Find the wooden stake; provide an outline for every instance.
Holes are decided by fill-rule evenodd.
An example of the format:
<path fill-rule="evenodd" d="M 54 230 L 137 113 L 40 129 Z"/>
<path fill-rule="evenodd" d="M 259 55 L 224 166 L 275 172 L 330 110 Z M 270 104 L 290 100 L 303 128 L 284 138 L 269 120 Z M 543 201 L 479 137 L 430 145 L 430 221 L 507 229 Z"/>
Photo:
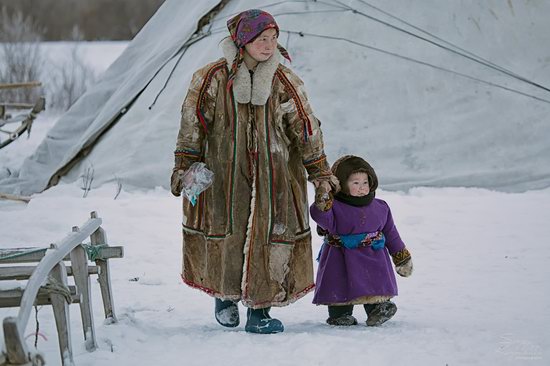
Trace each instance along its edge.
<path fill-rule="evenodd" d="M 117 319 L 114 310 L 113 300 L 108 260 L 95 260 L 96 264 L 100 269 L 98 279 L 100 286 L 106 319 L 107 319 L 112 323 L 116 323 Z M 103 228 L 99 227 L 90 237 L 91 245 L 107 245 L 107 237 Z M 97 213 L 95 211 L 91 213 L 91 218 L 98 218 Z"/>
<path fill-rule="evenodd" d="M 61 357 L 61 364 L 64 366 L 73 366 L 74 364 L 71 340 L 69 307 L 64 296 L 56 293 L 52 293 L 51 298 L 55 321 L 58 334 L 59 346 Z M 62 285 L 67 286 L 67 275 L 65 266 L 63 262 L 59 262 L 52 270 L 51 273 L 52 277 Z"/>
<path fill-rule="evenodd" d="M 71 259 L 71 263 L 73 270 L 73 276 L 81 299 L 80 304 L 80 308 L 86 349 L 90 352 L 95 350 L 97 347 L 93 318 L 92 304 L 91 302 L 90 279 L 88 275 L 88 261 L 85 249 L 80 245 L 71 251 L 70 255 Z M 73 232 L 78 231 L 78 227 L 73 227 Z"/>

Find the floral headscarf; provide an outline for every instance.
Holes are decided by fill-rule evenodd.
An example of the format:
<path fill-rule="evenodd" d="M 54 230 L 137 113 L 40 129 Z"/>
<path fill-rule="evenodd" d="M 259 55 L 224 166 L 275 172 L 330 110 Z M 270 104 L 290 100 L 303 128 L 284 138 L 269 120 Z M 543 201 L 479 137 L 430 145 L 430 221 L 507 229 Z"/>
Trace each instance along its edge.
<path fill-rule="evenodd" d="M 275 20 L 272 15 L 264 11 L 257 9 L 251 9 L 240 13 L 227 21 L 227 26 L 231 37 L 238 50 L 237 54 L 231 66 L 228 83 L 228 89 L 230 88 L 236 75 L 237 71 L 244 59 L 244 46 L 252 41 L 264 31 L 268 29 L 275 29 L 279 36 L 279 28 Z M 278 44 L 278 48 L 282 56 L 291 61 L 290 57 L 286 49 Z"/>

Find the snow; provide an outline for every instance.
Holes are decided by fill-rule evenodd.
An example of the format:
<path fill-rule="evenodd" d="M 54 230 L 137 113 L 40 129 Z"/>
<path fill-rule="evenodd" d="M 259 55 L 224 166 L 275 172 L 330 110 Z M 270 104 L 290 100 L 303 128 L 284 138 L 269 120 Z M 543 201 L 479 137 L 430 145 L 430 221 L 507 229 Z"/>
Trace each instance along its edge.
<path fill-rule="evenodd" d="M 354 314 L 361 324 L 343 329 L 326 326 L 327 308 L 311 304 L 312 294 L 287 307 L 272 309 L 272 316 L 279 318 L 285 325 L 285 333 L 270 336 L 252 335 L 244 332 L 245 307 L 240 305 L 241 325 L 234 329 L 219 327 L 214 317 L 214 302 L 212 298 L 183 284 L 180 279 L 181 263 L 180 201 L 163 188 L 131 193 L 124 191 L 113 201 L 117 188 L 113 183 L 91 190 L 85 200 L 78 184 L 64 184 L 35 196 L 28 205 L 0 200 L 0 222 L 3 227 L 0 247 L 44 246 L 60 240 L 72 231 L 70 227 L 84 223 L 94 209 L 102 219 L 110 245 L 124 245 L 125 258 L 110 260 L 115 310 L 119 323 L 103 324 L 104 315 L 97 281 L 92 281 L 92 294 L 98 351 L 87 353 L 83 339 L 78 306 L 70 305 L 73 346 L 77 365 L 127 365 L 166 364 L 215 365 L 221 363 L 232 365 L 294 365 L 298 363 L 309 365 L 417 364 L 428 365 L 544 365 L 548 362 L 550 342 L 547 327 L 550 322 L 550 293 L 547 286 L 550 230 L 546 218 L 550 200 L 550 190 L 512 194 L 472 188 L 414 188 L 407 193 L 380 191 L 377 196 L 387 201 L 392 208 L 397 226 L 413 256 L 415 271 L 410 278 L 398 278 L 400 294 L 395 300 L 399 310 L 394 318 L 379 328 L 365 327 L 366 314 L 357 306 Z M 38 347 L 54 365 L 59 359 L 54 321 L 50 307 L 42 307 L 39 312 L 40 330 L 49 340 L 39 339 Z M 0 309 L 0 318 L 17 315 L 17 309 Z M 314 257 L 320 246 L 320 237 L 314 236 Z M 35 325 L 32 317 L 25 335 L 32 334 Z M 34 336 L 27 339 L 31 348 Z"/>
<path fill-rule="evenodd" d="M 186 88 L 184 69 L 195 70 L 207 56 L 217 55 L 216 40 L 209 41 L 210 49 L 193 49 L 198 56 L 180 64 L 149 121 L 147 111 L 176 61 L 171 61 L 137 100 L 134 108 L 101 141 L 81 167 L 94 163 L 98 183 L 84 199 L 78 169 L 59 185 L 33 197 L 29 204 L 0 200 L 0 248 L 47 246 L 64 238 L 74 226 L 86 222 L 92 210 L 99 213 L 110 244 L 124 246 L 125 258 L 110 260 L 115 312 L 119 323 L 105 322 L 98 281 L 90 281 L 98 349 L 91 353 L 86 351 L 78 305 L 70 305 L 75 365 L 295 365 L 549 365 L 550 292 L 548 284 L 550 253 L 548 216 L 550 189 L 526 190 L 548 186 L 548 106 L 441 73 L 421 71 L 420 67 L 368 52 L 291 35 L 289 50 L 297 73 L 304 78 L 313 107 L 322 122 L 330 161 L 345 153 L 357 153 L 372 162 L 380 177 L 381 187 L 376 196 L 388 202 L 401 235 L 412 254 L 415 269 L 411 278 L 398 278 L 399 296 L 394 299 L 399 309 L 394 318 L 379 328 L 366 327 L 364 310 L 357 306 L 354 315 L 361 324 L 344 329 L 325 325 L 326 307 L 311 305 L 312 293 L 290 306 L 272 309 L 271 315 L 284 322 L 285 332 L 269 336 L 248 334 L 244 330 L 246 309 L 240 304 L 241 325 L 225 329 L 216 323 L 212 298 L 181 283 L 181 199 L 174 198 L 167 189 L 179 107 L 174 107 Z M 527 72 L 527 76 L 548 84 L 550 59 L 548 40 L 547 6 L 540 2 L 440 2 L 433 0 L 416 12 L 417 1 L 383 2 L 385 9 L 460 43 L 472 51 L 489 55 L 506 67 Z M 420 58 L 483 76 L 489 75 L 480 68 L 470 68 L 452 57 L 400 39 L 397 33 L 382 32 L 383 27 L 350 24 L 350 34 L 368 34 L 366 41 L 383 48 L 391 45 Z M 0 181 L 8 168 L 16 171 L 59 118 L 44 112 L 38 116 L 28 141 L 24 136 L 0 151 Z M 52 309 L 43 305 L 38 312 L 41 336 L 37 344 L 50 366 L 61 363 Z M 83 47 L 96 71 L 102 71 L 121 51 L 121 46 L 98 42 Z M 329 23 L 337 29 L 347 24 L 342 19 L 319 16 L 307 24 L 320 32 Z M 25 332 L 30 350 L 34 348 L 34 313 Z M 291 29 L 301 17 L 290 15 L 279 18 L 282 28 Z M 348 85 L 357 101 L 334 97 L 343 94 L 337 85 Z M 47 44 L 55 55 L 70 50 L 71 44 Z M 350 69 L 366 70 L 362 79 L 335 66 L 348 63 Z M 0 309 L 0 318 L 17 315 L 18 308 Z M 313 257 L 317 256 L 321 238 L 313 236 Z M 25 284 L 11 281 L 0 284 L 0 290 Z M 322 66 L 314 61 L 333 56 L 333 63 Z M 118 196 L 114 173 L 121 177 L 122 190 Z M 495 81 L 517 86 L 515 82 L 493 75 Z M 288 3 L 290 7 L 319 5 Z M 516 190 L 522 193 L 506 193 L 501 190 Z M 493 19 L 502 19 L 504 29 Z"/>

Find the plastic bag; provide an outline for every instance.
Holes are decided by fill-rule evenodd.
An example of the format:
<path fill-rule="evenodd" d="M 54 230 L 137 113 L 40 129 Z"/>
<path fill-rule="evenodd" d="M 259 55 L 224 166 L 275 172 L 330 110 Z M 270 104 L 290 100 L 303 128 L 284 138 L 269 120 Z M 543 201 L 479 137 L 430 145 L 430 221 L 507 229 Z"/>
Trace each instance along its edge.
<path fill-rule="evenodd" d="M 209 187 L 212 185 L 214 173 L 208 169 L 204 163 L 200 162 L 196 162 L 191 165 L 189 169 L 180 174 L 180 178 L 182 182 L 182 192 L 186 198 L 190 201 L 193 206 L 195 206 L 198 196 Z"/>

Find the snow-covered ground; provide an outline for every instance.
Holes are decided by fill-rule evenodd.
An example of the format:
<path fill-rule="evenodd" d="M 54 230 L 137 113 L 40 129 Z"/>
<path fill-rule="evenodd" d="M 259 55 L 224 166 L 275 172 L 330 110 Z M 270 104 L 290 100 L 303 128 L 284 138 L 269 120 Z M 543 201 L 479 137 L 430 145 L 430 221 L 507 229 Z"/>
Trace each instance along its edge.
<path fill-rule="evenodd" d="M 78 306 L 71 305 L 72 338 L 76 365 L 140 365 L 161 364 L 212 365 L 366 365 L 547 365 L 549 358 L 550 291 L 547 282 L 550 257 L 550 228 L 547 224 L 547 212 L 550 207 L 550 189 L 516 194 L 469 188 L 415 188 L 406 193 L 382 191 L 377 195 L 389 203 L 402 236 L 413 254 L 415 273 L 408 279 L 398 278 L 400 294 L 396 299 L 399 310 L 394 319 L 379 328 L 366 328 L 364 312 L 358 306 L 355 315 L 362 324 L 342 330 L 325 325 L 326 308 L 313 305 L 311 294 L 291 306 L 271 311 L 287 326 L 284 333 L 271 336 L 245 334 L 243 325 L 233 330 L 220 327 L 213 318 L 213 302 L 211 298 L 182 284 L 180 279 L 181 265 L 180 201 L 162 188 L 146 191 L 124 191 L 115 199 L 117 187 L 111 183 L 92 190 L 85 199 L 79 182 L 57 186 L 34 197 L 28 205 L 9 201 L 0 201 L 0 247 L 46 246 L 59 241 L 71 231 L 71 227 L 85 222 L 91 211 L 98 211 L 111 244 L 125 246 L 125 258 L 111 261 L 117 324 L 105 325 L 98 283 L 92 282 L 93 307 L 99 349 L 91 354 L 85 350 Z M 55 120 L 55 115 L 39 115 L 29 140 L 21 138 L 0 152 L 0 166 L 17 165 L 28 151 L 35 147 Z M 40 332 L 48 339 L 38 338 L 38 349 L 45 353 L 49 365 L 60 364 L 52 308 L 44 306 L 39 311 Z M 33 347 L 34 313 L 26 331 L 28 346 Z M 17 309 L 0 309 L 0 318 L 17 315 Z M 314 235 L 314 255 L 318 250 L 321 240 Z"/>
<path fill-rule="evenodd" d="M 123 192 L 115 201 L 116 185 L 106 185 L 91 191 L 85 199 L 78 184 L 57 186 L 36 197 L 28 204 L 0 201 L 0 247 L 47 245 L 60 240 L 75 226 L 86 221 L 91 211 L 98 211 L 111 244 L 125 246 L 125 258 L 111 261 L 117 324 L 104 325 L 99 286 L 93 281 L 94 314 L 99 350 L 89 353 L 85 351 L 78 306 L 71 305 L 72 338 L 76 365 L 259 365 L 548 365 L 549 358 L 550 293 L 547 281 L 550 256 L 550 228 L 547 224 L 547 212 L 550 205 L 550 190 L 511 194 L 476 189 L 446 188 L 417 188 L 408 193 L 380 191 L 378 195 L 391 205 L 398 228 L 413 256 L 416 272 L 409 278 L 398 278 L 400 294 L 396 299 L 399 310 L 393 320 L 378 328 L 366 328 L 364 311 L 357 306 L 355 315 L 362 324 L 344 329 L 331 327 L 325 324 L 326 308 L 313 305 L 311 294 L 288 307 L 273 309 L 272 314 L 284 322 L 286 328 L 283 334 L 268 336 L 245 334 L 243 324 L 235 329 L 221 328 L 213 318 L 213 299 L 181 283 L 180 201 L 161 188 L 144 192 Z M 51 307 L 42 307 L 39 312 L 40 332 L 48 337 L 47 342 L 39 337 L 38 348 L 45 353 L 50 365 L 58 364 L 59 357 Z M 1 309 L 0 318 L 17 314 L 17 309 Z M 32 334 L 35 326 L 33 315 L 25 334 Z M 320 239 L 314 236 L 314 254 L 320 246 Z M 31 348 L 35 338 L 31 335 L 27 340 Z"/>

